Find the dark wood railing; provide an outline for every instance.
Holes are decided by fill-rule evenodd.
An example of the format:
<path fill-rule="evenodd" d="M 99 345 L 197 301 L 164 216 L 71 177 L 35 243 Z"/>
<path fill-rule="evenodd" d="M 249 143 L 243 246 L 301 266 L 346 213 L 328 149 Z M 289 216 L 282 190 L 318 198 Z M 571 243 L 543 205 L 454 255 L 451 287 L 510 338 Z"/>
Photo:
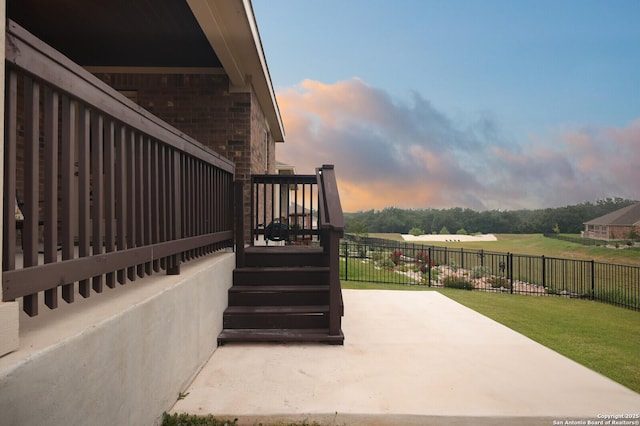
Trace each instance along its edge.
<path fill-rule="evenodd" d="M 345 223 L 339 195 L 335 173 L 333 165 L 325 165 L 317 170 L 319 209 L 319 222 L 322 233 L 322 245 L 327 256 L 330 270 L 330 316 L 329 335 L 338 335 L 341 331 L 341 318 L 344 313 L 339 271 L 340 267 L 340 240 L 344 234 Z"/>
<path fill-rule="evenodd" d="M 319 204 L 317 179 L 315 175 L 251 175 L 251 195 L 252 239 L 254 243 L 262 239 L 267 245 L 271 241 L 286 241 L 291 244 L 317 242 L 320 235 L 320 230 L 318 224 L 318 208 Z"/>
<path fill-rule="evenodd" d="M 333 165 L 325 165 L 317 169 L 315 175 L 252 175 L 251 198 L 251 244 L 269 244 L 269 241 L 281 241 L 285 244 L 302 245 L 321 245 L 330 270 L 330 335 L 338 335 L 341 331 L 341 317 L 343 313 L 343 305 L 339 271 L 339 244 L 344 232 L 344 219 Z M 242 228 L 242 214 L 238 214 L 237 224 L 240 234 L 236 237 L 236 241 L 243 241 Z M 237 267 L 243 266 L 243 247 L 237 247 Z M 236 207 L 238 212 L 244 212 L 244 207 L 240 204 Z M 239 197 L 243 190 L 241 186 L 236 189 Z"/>
<path fill-rule="evenodd" d="M 2 295 L 3 302 L 23 298 L 23 308 L 28 315 L 38 314 L 38 295 L 42 291 L 48 308 L 57 308 L 59 287 L 65 301 L 71 303 L 77 290 L 83 297 L 102 292 L 105 284 L 111 288 L 164 269 L 170 274 L 179 273 L 180 263 L 233 245 L 233 164 L 141 108 L 15 24 L 10 21 L 7 26 L 5 103 Z"/>

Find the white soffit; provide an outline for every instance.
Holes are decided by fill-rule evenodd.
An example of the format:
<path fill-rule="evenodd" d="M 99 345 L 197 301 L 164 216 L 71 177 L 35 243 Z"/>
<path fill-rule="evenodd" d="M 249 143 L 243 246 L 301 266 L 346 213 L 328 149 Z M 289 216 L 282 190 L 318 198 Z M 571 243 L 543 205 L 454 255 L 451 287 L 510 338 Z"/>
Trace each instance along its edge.
<path fill-rule="evenodd" d="M 240 88 L 252 84 L 257 97 L 263 109 L 275 141 L 284 143 L 284 129 L 261 43 L 258 30 L 250 0 L 186 0 L 200 26 L 228 75 L 233 86 Z"/>

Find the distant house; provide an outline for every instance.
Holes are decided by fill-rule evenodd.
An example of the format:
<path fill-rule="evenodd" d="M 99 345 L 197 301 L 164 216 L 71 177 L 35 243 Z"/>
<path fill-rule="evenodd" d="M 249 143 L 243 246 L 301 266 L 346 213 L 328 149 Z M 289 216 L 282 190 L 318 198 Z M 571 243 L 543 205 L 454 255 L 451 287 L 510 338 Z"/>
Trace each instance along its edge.
<path fill-rule="evenodd" d="M 640 235 L 640 202 L 612 212 L 584 223 L 585 227 L 584 238 L 590 238 L 608 240 L 615 240 L 628 239 L 632 234 Z"/>

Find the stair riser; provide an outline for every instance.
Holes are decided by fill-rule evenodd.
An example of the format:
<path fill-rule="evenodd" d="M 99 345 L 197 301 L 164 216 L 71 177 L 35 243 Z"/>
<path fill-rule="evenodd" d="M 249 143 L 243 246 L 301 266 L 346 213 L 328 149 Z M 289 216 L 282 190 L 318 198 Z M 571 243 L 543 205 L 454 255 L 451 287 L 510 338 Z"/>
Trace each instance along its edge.
<path fill-rule="evenodd" d="M 293 306 L 306 305 L 329 305 L 329 294 L 325 291 L 317 292 L 251 292 L 229 293 L 229 306 L 285 306 L 289 305 Z"/>
<path fill-rule="evenodd" d="M 234 270 L 233 280 L 234 285 L 302 285 L 306 284 L 315 285 L 322 285 L 329 283 L 329 276 L 327 272 L 309 271 L 284 272 L 275 270 L 269 271 Z"/>
<path fill-rule="evenodd" d="M 335 344 L 343 344 L 344 339 L 344 335 L 341 333 L 337 335 L 329 335 L 327 329 L 309 329 L 266 330 L 262 329 L 258 330 L 254 329 L 236 330 L 232 330 L 226 329 L 218 338 L 218 344 L 237 342 L 295 342 L 302 343 L 309 342 Z"/>
<path fill-rule="evenodd" d="M 293 266 L 326 266 L 327 262 L 324 256 L 316 254 L 251 254 L 247 253 L 245 256 L 245 266 L 254 267 Z"/>
<path fill-rule="evenodd" d="M 329 321 L 328 316 L 323 314 L 312 315 L 306 314 L 234 314 L 225 314 L 223 320 L 223 327 L 226 329 L 241 329 L 245 328 L 262 329 L 291 329 L 296 328 L 300 329 L 309 328 L 327 328 Z"/>

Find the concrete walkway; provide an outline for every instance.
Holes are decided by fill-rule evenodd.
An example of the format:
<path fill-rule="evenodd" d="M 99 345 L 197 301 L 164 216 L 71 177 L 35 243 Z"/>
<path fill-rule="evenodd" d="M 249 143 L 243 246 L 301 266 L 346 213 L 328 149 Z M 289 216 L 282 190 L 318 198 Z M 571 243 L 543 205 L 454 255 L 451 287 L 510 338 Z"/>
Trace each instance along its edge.
<path fill-rule="evenodd" d="M 532 424 L 549 425 L 581 420 L 606 421 L 605 415 L 640 414 L 640 395 L 435 292 L 344 290 L 345 316 L 343 320 L 345 346 L 244 344 L 227 345 L 218 349 L 187 390 L 188 396 L 176 403 L 171 412 L 211 415 L 221 418 L 238 418 L 241 425 L 295 420 L 340 425 Z"/>

